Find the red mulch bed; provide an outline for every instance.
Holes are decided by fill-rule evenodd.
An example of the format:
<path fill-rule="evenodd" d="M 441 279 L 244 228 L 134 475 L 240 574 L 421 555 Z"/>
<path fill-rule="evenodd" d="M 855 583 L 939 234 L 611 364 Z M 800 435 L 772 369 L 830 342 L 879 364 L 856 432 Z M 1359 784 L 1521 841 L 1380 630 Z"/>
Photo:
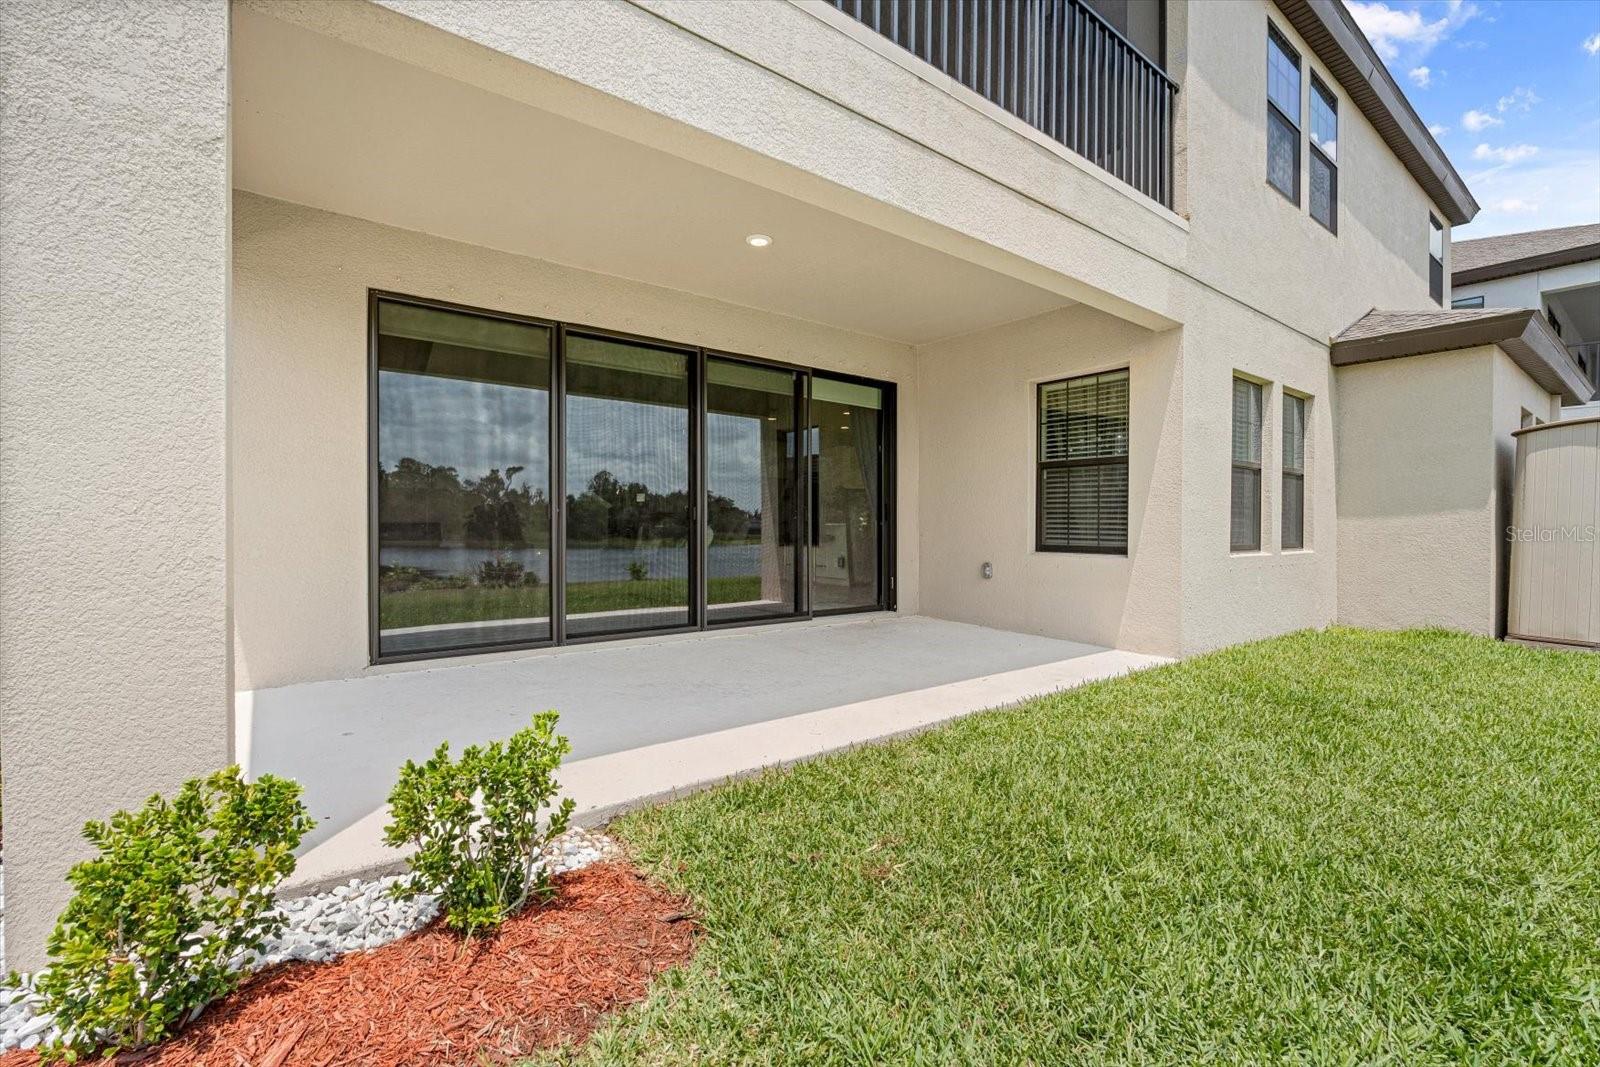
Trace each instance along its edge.
<path fill-rule="evenodd" d="M 508 921 L 494 936 L 476 939 L 467 947 L 438 923 L 399 941 L 324 964 L 290 963 L 261 972 L 170 1041 L 142 1055 L 120 1057 L 118 1062 L 151 1067 L 247 1067 L 461 1065 L 506 1062 L 540 1049 L 585 1039 L 605 1013 L 643 998 L 652 977 L 689 959 L 697 932 L 685 899 L 664 892 L 627 863 L 597 864 L 559 878 L 557 897 Z M 30 1051 L 0 1055 L 0 1067 L 32 1067 L 37 1055 Z"/>

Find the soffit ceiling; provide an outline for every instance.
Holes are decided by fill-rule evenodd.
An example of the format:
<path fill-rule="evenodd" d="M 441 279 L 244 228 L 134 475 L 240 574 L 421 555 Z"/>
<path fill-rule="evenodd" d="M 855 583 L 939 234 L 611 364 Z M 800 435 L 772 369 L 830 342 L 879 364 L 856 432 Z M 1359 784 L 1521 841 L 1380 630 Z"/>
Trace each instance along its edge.
<path fill-rule="evenodd" d="M 243 8 L 236 8 L 233 35 L 233 174 L 237 188 L 351 216 L 680 290 L 915 345 L 1068 306 L 1063 297 L 680 158 Z M 771 234 L 773 247 L 754 251 L 743 240 L 750 233 Z"/>

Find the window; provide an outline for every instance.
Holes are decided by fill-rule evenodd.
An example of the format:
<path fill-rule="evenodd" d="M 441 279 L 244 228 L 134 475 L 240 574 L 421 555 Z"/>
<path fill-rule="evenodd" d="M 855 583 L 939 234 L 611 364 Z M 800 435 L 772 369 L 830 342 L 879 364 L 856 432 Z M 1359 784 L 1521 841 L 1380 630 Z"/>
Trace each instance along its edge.
<path fill-rule="evenodd" d="M 453 654 L 893 606 L 893 386 L 679 345 L 374 292 L 371 296 L 370 626 L 375 661 Z"/>
<path fill-rule="evenodd" d="M 1483 295 L 1451 299 L 1451 309 L 1482 309 L 1485 305 L 1485 299 Z"/>
<path fill-rule="evenodd" d="M 1261 547 L 1263 390 L 1262 384 L 1236 377 L 1233 381 L 1232 423 L 1232 469 L 1230 515 L 1230 548 L 1235 552 L 1258 551 Z"/>
<path fill-rule="evenodd" d="M 1041 384 L 1038 392 L 1037 547 L 1040 551 L 1127 553 L 1128 534 L 1129 371 L 1124 369 Z"/>
<path fill-rule="evenodd" d="M 1269 24 L 1267 62 L 1268 118 L 1268 182 L 1298 206 L 1299 200 L 1300 170 L 1300 139 L 1301 89 L 1299 56 L 1276 29 Z"/>
<path fill-rule="evenodd" d="M 1442 225 L 1437 218 L 1430 214 L 1429 218 L 1430 228 L 1429 259 L 1429 285 L 1430 297 L 1437 303 L 1443 304 L 1444 275 L 1443 256 L 1444 238 Z"/>
<path fill-rule="evenodd" d="M 1287 550 L 1304 548 L 1306 427 L 1307 398 L 1285 392 L 1283 396 L 1283 447 L 1281 547 Z"/>
<path fill-rule="evenodd" d="M 1337 171 L 1338 127 L 1337 98 L 1313 73 L 1311 81 L 1310 124 L 1310 215 L 1331 232 L 1337 233 L 1338 175 Z"/>
<path fill-rule="evenodd" d="M 385 656 L 464 651 L 485 646 L 548 641 L 551 636 L 550 587 L 550 437 L 553 330 L 546 325 L 406 303 L 379 301 L 375 321 L 376 404 L 375 539 L 377 654 Z"/>

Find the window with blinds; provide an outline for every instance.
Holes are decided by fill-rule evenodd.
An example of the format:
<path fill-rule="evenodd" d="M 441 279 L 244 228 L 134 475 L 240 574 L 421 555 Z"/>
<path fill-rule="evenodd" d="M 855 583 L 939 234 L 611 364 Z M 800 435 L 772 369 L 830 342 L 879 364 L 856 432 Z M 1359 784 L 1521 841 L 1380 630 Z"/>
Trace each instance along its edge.
<path fill-rule="evenodd" d="M 1127 553 L 1128 532 L 1129 371 L 1124 369 L 1041 384 L 1038 393 L 1037 547 L 1041 551 Z"/>
<path fill-rule="evenodd" d="M 1281 548 L 1287 550 L 1305 548 L 1305 487 L 1307 398 L 1285 392 L 1283 399 L 1283 447 Z"/>
<path fill-rule="evenodd" d="M 1257 551 L 1261 548 L 1263 388 L 1261 384 L 1236 377 L 1233 381 L 1232 408 L 1232 480 L 1230 510 L 1230 544 L 1233 551 Z"/>

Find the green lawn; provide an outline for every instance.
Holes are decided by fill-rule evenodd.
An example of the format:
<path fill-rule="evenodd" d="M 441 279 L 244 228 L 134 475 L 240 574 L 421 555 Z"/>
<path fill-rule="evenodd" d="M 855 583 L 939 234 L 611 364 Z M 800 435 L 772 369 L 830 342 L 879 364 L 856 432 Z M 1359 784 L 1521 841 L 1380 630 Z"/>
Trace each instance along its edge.
<path fill-rule="evenodd" d="M 662 980 L 650 999 L 610 1021 L 576 1059 L 603 1064 L 781 1064 L 1600 1063 L 1600 656 L 1538 651 L 1440 632 L 1377 634 L 1334 629 L 1251 645 L 976 717 L 907 741 L 853 751 L 625 817 L 613 826 L 652 871 L 696 899 L 708 933 L 694 962 Z"/>
<path fill-rule="evenodd" d="M 384 629 L 507 618 L 540 617 L 549 612 L 549 589 L 547 585 L 507 587 L 469 587 L 464 589 L 414 588 L 399 592 L 385 592 L 380 597 L 380 627 Z M 683 579 L 644 579 L 603 582 L 574 583 L 568 586 L 567 605 L 570 614 L 688 604 L 687 582 Z M 708 578 L 708 602 L 713 605 L 759 599 L 761 590 L 760 575 Z"/>

